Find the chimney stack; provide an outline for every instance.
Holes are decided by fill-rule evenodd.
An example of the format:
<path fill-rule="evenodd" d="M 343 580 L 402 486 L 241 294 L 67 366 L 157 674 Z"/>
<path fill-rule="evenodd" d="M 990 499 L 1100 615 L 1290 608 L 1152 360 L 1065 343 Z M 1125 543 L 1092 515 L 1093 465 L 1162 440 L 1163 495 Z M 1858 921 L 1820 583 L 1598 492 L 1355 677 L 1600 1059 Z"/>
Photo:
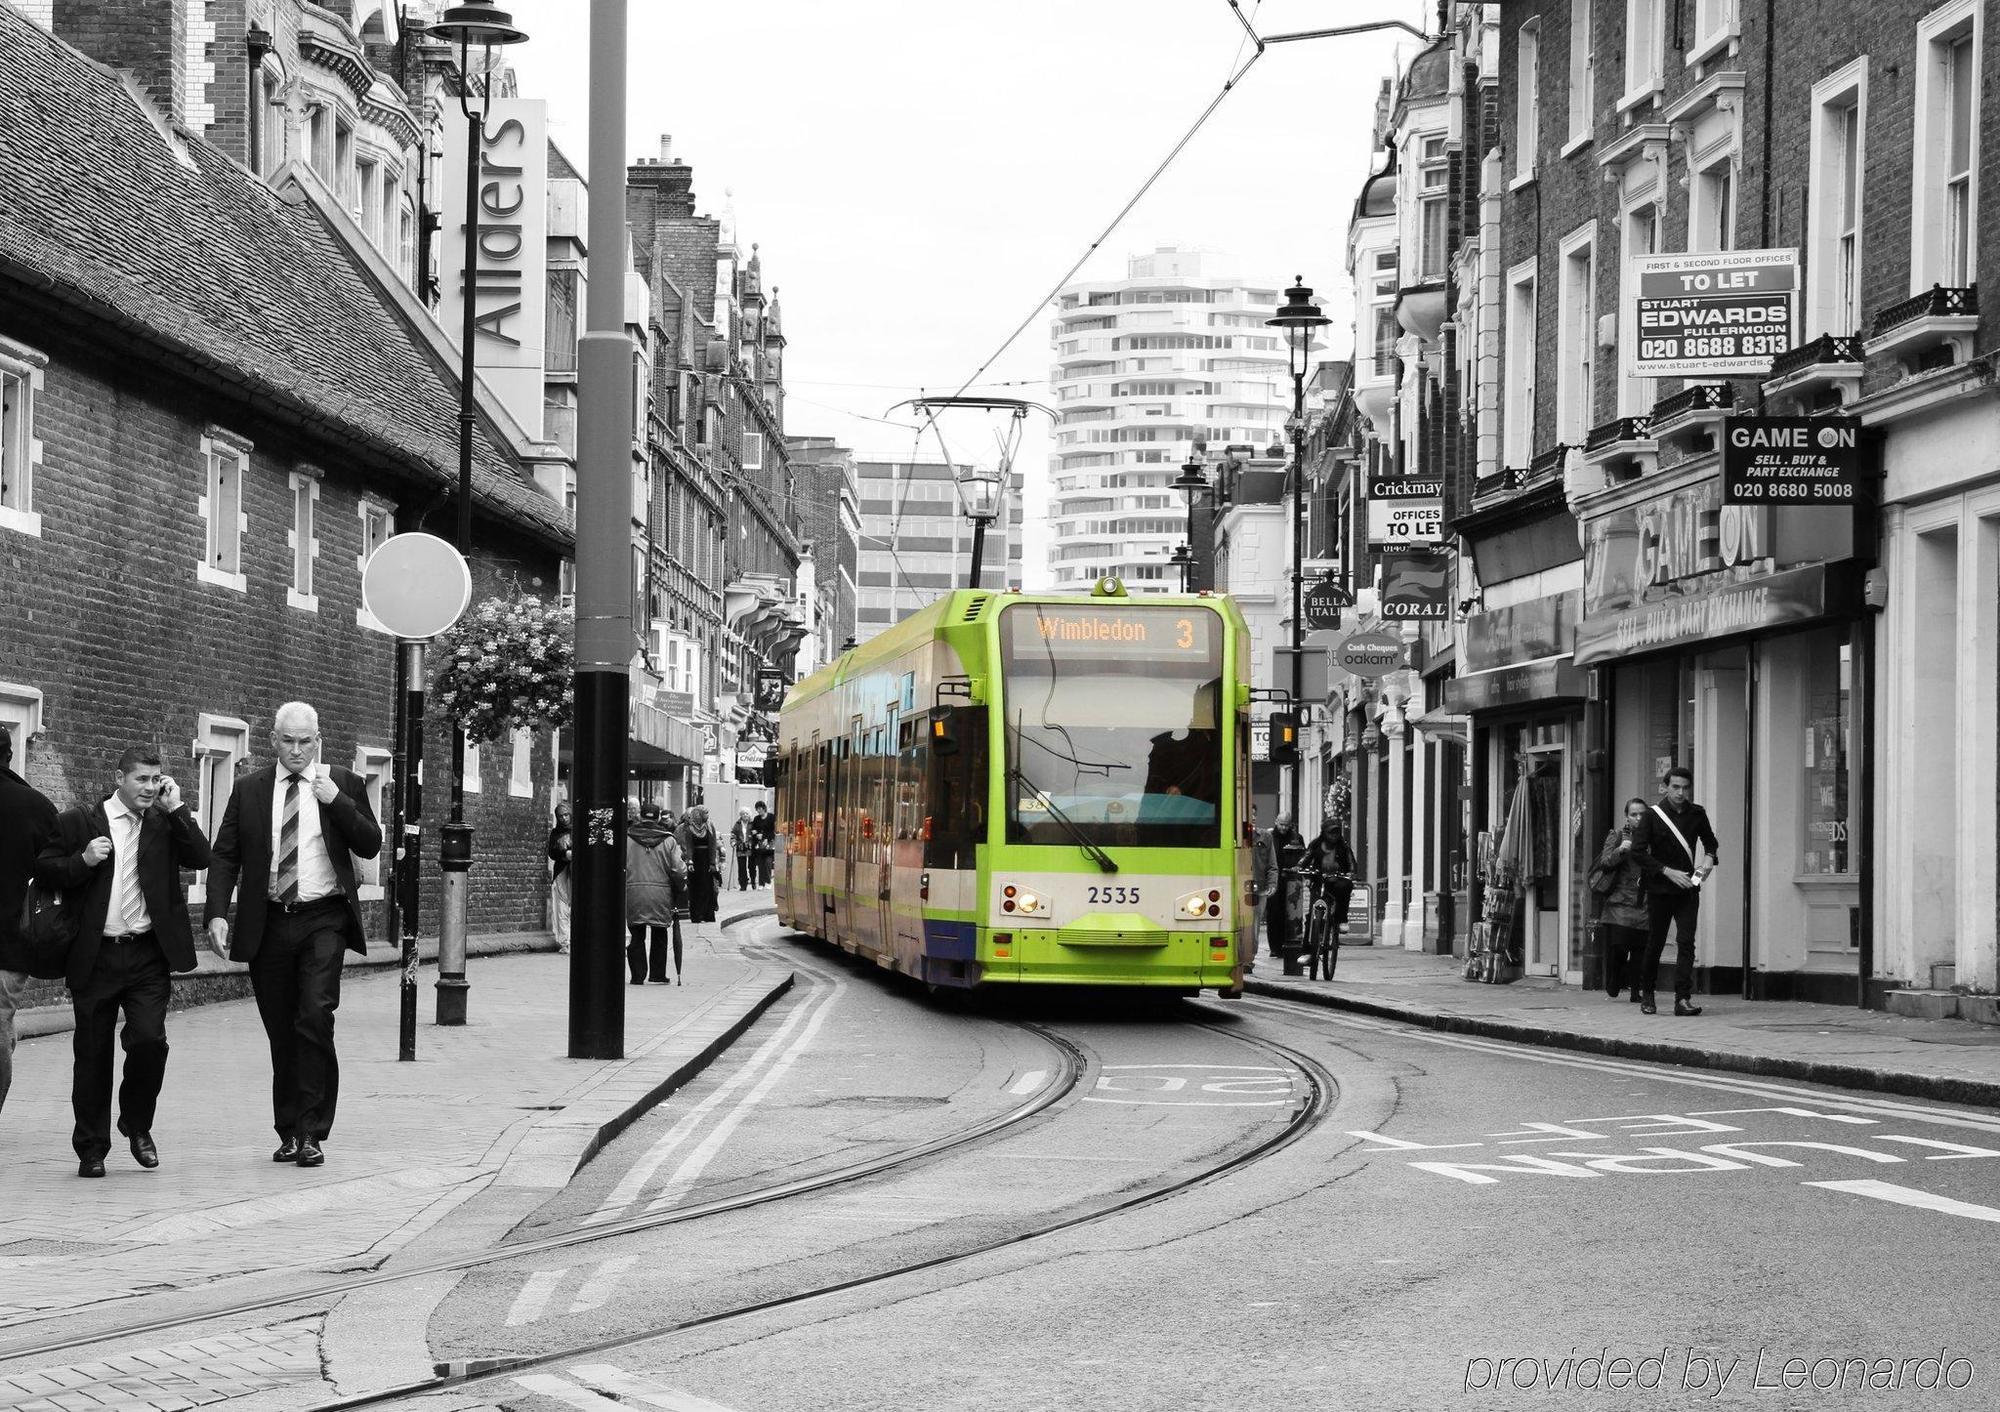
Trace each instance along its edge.
<path fill-rule="evenodd" d="M 53 0 L 51 30 L 55 36 L 99 62 L 130 75 L 170 124 L 185 124 L 184 97 L 188 56 L 187 0 L 126 0 L 110 5 L 104 0 Z"/>

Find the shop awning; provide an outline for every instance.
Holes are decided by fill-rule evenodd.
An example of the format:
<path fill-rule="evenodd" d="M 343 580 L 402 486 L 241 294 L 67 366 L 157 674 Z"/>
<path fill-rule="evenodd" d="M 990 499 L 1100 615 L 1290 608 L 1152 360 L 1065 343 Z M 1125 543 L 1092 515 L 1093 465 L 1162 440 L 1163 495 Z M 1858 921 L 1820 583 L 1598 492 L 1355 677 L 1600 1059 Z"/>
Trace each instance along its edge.
<path fill-rule="evenodd" d="M 1434 738 L 1440 738 L 1454 735 L 1469 736 L 1472 724 L 1471 716 L 1444 708 L 1433 708 L 1410 720 L 1409 725 Z"/>

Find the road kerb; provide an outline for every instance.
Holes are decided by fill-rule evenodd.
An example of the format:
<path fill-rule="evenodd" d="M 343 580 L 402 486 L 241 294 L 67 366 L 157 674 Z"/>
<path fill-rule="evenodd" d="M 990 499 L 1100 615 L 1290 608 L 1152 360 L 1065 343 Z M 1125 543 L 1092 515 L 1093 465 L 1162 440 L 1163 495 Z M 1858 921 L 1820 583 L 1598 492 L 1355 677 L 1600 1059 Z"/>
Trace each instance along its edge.
<path fill-rule="evenodd" d="M 1329 1008 L 1439 1031 L 1691 1068 L 1718 1070 L 1967 1105 L 2000 1106 L 2000 1084 L 1975 1079 L 1767 1054 L 1751 1054 L 1690 1044 L 1591 1034 L 1459 1014 L 1451 1011 L 1316 990 L 1252 977 L 1245 980 L 1245 992 Z"/>

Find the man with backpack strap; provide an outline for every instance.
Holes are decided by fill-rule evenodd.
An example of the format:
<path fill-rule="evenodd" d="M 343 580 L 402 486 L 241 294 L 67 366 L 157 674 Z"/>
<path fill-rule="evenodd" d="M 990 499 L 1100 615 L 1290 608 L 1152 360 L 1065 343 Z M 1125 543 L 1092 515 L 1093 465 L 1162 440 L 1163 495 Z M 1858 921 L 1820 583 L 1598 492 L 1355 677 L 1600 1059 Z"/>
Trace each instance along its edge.
<path fill-rule="evenodd" d="M 1674 1015 L 1683 1017 L 1699 1015 L 1702 1008 L 1691 1003 L 1696 930 L 1702 881 L 1719 865 L 1719 846 L 1706 812 L 1691 800 L 1692 774 L 1685 766 L 1673 766 L 1664 775 L 1662 799 L 1641 818 L 1634 830 L 1630 854 L 1646 878 L 1649 930 L 1642 976 L 1646 990 L 1641 1013 L 1657 1014 L 1653 985 L 1669 928 L 1674 930 L 1676 946 Z M 1697 844 L 1708 853 L 1708 864 L 1698 867 L 1694 856 Z"/>

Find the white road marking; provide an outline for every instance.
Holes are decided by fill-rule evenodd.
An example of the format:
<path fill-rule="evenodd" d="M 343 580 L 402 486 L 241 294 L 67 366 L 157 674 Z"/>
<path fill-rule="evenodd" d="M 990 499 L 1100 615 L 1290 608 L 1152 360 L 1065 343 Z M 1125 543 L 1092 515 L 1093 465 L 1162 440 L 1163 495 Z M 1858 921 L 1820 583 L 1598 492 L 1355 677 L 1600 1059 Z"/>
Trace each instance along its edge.
<path fill-rule="evenodd" d="M 1929 1147 L 1941 1150 L 1941 1155 L 1929 1157 L 1925 1160 L 1961 1160 L 1977 1157 L 2000 1157 L 2000 1152 L 1996 1150 L 1909 1136 L 1880 1134 L 1877 1140 Z"/>
<path fill-rule="evenodd" d="M 581 1388 L 560 1377 L 548 1374 L 529 1374 L 512 1380 L 528 1391 L 554 1397 L 586 1412 L 625 1412 L 623 1404 L 613 1398 Z"/>
<path fill-rule="evenodd" d="M 529 1276 L 507 1315 L 506 1324 L 513 1327 L 531 1323 L 540 1318 L 550 1298 L 569 1272 L 565 1269 L 534 1272 Z"/>
<path fill-rule="evenodd" d="M 1614 1060 L 1557 1051 L 1538 1050 L 1523 1043 L 1439 1034 L 1402 1022 L 1379 1021 L 1316 1008 L 1317 1018 L 1329 1025 L 1406 1038 L 1415 1041 L 1561 1067 L 1582 1068 L 1655 1082 L 1758 1096 L 1792 1099 L 1823 1106 L 1847 1108 L 2000 1134 L 2000 1119 L 1955 1113 L 1892 1100 L 1835 1097 L 1829 1094 L 1744 1078 L 1693 1075 L 1675 1071 L 1671 1066 Z M 1244 997 L 1232 1004 L 1299 1020 L 1299 1005 Z"/>
<path fill-rule="evenodd" d="M 635 1262 L 635 1257 L 626 1256 L 607 1260 L 596 1267 L 579 1291 L 569 1310 L 571 1314 L 585 1312 L 601 1307 L 613 1294 L 621 1277 Z"/>
<path fill-rule="evenodd" d="M 1770 1106 L 1764 1107 L 1723 1110 L 1699 1110 L 1689 1115 L 1703 1117 L 1738 1115 L 1770 1112 L 1805 1118 L 1812 1118 L 1835 1122 L 1860 1125 L 1875 1124 L 1877 1120 L 1854 1115 L 1825 1113 L 1794 1106 Z"/>
<path fill-rule="evenodd" d="M 812 1010 L 811 1017 L 795 1041 L 774 1061 L 761 1079 L 715 1127 L 695 1151 L 663 1184 L 662 1193 L 645 1206 L 646 1213 L 657 1212 L 676 1204 L 719 1152 L 735 1129 L 765 1097 L 813 1040 L 819 1027 L 837 999 L 837 993 L 831 993 Z"/>
<path fill-rule="evenodd" d="M 625 1372 L 611 1365 L 577 1365 L 570 1369 L 572 1374 L 587 1384 L 626 1399 L 634 1399 L 671 1412 L 733 1412 L 730 1408 L 690 1393 L 663 1387 L 656 1383 Z"/>
<path fill-rule="evenodd" d="M 1085 1102 L 1151 1106 L 1287 1106 L 1291 1100 L 1285 1099 L 1279 1100 L 1231 1103 L 1199 1100 L 1173 1100 L 1117 1099 L 1089 1096 L 1081 1100 Z"/>
<path fill-rule="evenodd" d="M 1026 1095 L 1036 1092 L 1042 1085 L 1046 1076 L 1046 1071 L 1037 1070 L 1027 1072 L 1007 1090 L 1012 1095 Z"/>
<path fill-rule="evenodd" d="M 777 1032 L 713 1093 L 685 1115 L 645 1153 L 637 1159 L 597 1209 L 580 1223 L 586 1226 L 614 1221 L 639 1198 L 660 1167 L 701 1125 L 710 1113 L 727 1101 L 739 1089 L 752 1081 L 765 1063 L 782 1047 L 788 1035 L 817 1008 L 811 999 L 790 1013 Z"/>
<path fill-rule="evenodd" d="M 1961 1201 L 1924 1191 L 1874 1179 L 1805 1182 L 1801 1184 L 1981 1221 L 2000 1223 L 2000 1209 Z"/>

